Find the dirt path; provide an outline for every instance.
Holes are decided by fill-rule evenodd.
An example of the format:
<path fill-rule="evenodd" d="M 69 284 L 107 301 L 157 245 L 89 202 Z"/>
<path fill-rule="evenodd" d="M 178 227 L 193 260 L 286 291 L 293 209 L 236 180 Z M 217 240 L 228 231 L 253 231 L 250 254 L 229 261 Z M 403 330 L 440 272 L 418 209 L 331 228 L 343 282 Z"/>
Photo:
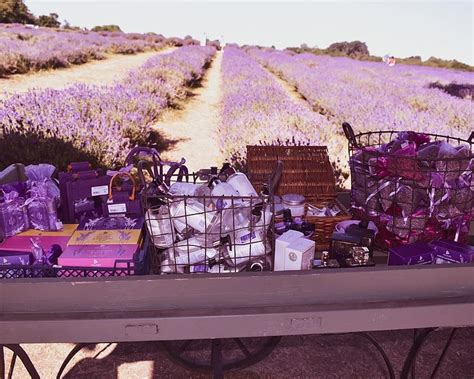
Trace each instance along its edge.
<path fill-rule="evenodd" d="M 161 121 L 156 124 L 156 128 L 168 139 L 180 141 L 173 148 L 161 154 L 165 160 L 179 161 L 182 157 L 186 158 L 188 168 L 192 171 L 213 166 L 220 166 L 223 161 L 218 144 L 217 131 L 220 120 L 219 110 L 221 98 L 221 73 L 222 51 L 218 51 L 216 56 L 202 81 L 202 86 L 192 90 L 192 96 L 182 104 L 182 109 L 172 109 L 165 113 Z"/>
<path fill-rule="evenodd" d="M 157 54 L 162 54 L 171 52 L 175 48 L 171 48 L 158 51 L 141 53 L 134 55 L 112 55 L 107 59 L 98 61 L 94 61 L 81 65 L 73 66 L 68 68 L 43 71 L 21 75 L 15 75 L 5 79 L 0 79 L 0 99 L 5 98 L 10 94 L 25 92 L 33 88 L 48 88 L 61 89 L 79 83 L 101 85 L 105 85 L 110 84 L 124 77 L 129 71 L 138 67 L 151 57 Z"/>

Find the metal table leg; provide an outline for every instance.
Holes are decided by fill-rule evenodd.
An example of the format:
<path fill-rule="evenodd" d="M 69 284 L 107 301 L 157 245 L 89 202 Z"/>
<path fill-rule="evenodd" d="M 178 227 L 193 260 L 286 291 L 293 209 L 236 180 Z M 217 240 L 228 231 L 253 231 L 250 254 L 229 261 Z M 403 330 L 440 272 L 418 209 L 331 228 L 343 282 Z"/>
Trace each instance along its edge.
<path fill-rule="evenodd" d="M 91 345 L 91 343 L 82 343 L 74 346 L 74 347 L 67 356 L 63 362 L 59 370 L 57 375 L 57 379 L 60 379 L 65 369 L 69 363 L 80 350 L 89 345 Z"/>
<path fill-rule="evenodd" d="M 39 379 L 40 377 L 35 367 L 25 350 L 18 344 L 6 344 L 4 345 L 0 345 L 2 358 L 3 374 L 4 376 L 4 366 L 3 347 L 5 347 L 12 351 L 16 361 L 16 355 L 22 362 L 32 379 Z M 12 374 L 15 362 L 13 359 L 9 375 Z"/>

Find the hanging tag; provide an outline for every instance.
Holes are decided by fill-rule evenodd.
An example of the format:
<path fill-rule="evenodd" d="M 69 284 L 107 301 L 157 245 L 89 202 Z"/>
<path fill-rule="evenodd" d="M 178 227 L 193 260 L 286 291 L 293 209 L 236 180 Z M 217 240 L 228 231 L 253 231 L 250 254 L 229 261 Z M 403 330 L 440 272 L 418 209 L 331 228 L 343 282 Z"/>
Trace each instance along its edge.
<path fill-rule="evenodd" d="M 105 186 L 96 186 L 91 188 L 91 196 L 97 196 L 104 195 L 108 195 L 108 191 L 109 189 L 107 185 L 103 185 Z"/>
<path fill-rule="evenodd" d="M 118 204 L 108 204 L 108 212 L 111 213 L 126 213 L 126 204 L 124 203 L 120 203 Z"/>

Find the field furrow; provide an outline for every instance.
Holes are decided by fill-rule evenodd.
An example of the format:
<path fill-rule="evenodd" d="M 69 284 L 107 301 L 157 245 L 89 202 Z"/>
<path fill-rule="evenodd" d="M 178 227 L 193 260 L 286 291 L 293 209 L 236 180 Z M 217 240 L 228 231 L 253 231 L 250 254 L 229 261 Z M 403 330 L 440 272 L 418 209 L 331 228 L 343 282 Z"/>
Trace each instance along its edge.
<path fill-rule="evenodd" d="M 339 125 L 343 121 L 348 121 L 358 130 L 417 130 L 457 136 L 467 137 L 474 128 L 472 100 L 452 96 L 439 89 L 429 87 L 431 83 L 438 82 L 446 84 L 452 82 L 474 84 L 474 74 L 467 72 L 403 65 L 390 67 L 383 63 L 357 61 L 346 58 L 335 58 L 327 56 L 318 56 L 311 54 L 296 54 L 286 51 L 278 51 L 270 49 L 248 49 L 248 53 L 265 66 L 297 88 L 298 92 L 308 100 L 312 107 Z"/>

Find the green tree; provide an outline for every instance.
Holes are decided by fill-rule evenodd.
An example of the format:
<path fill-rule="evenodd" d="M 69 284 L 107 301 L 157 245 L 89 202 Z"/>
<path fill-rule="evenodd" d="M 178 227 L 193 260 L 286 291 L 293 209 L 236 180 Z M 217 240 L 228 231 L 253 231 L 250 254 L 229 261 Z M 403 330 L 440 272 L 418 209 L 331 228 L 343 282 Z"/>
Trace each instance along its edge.
<path fill-rule="evenodd" d="M 30 12 L 28 8 L 22 0 L 0 0 L 0 23 L 20 23 L 22 24 L 35 23 L 35 18 Z"/>
<path fill-rule="evenodd" d="M 60 22 L 58 20 L 58 14 L 54 13 L 50 13 L 48 17 L 48 15 L 43 15 L 39 16 L 37 21 L 37 25 L 44 27 L 49 27 L 56 28 L 60 26 Z"/>
<path fill-rule="evenodd" d="M 91 29 L 92 31 L 97 32 L 105 31 L 108 32 L 122 32 L 121 28 L 117 25 L 105 25 L 101 26 L 96 26 Z"/>

